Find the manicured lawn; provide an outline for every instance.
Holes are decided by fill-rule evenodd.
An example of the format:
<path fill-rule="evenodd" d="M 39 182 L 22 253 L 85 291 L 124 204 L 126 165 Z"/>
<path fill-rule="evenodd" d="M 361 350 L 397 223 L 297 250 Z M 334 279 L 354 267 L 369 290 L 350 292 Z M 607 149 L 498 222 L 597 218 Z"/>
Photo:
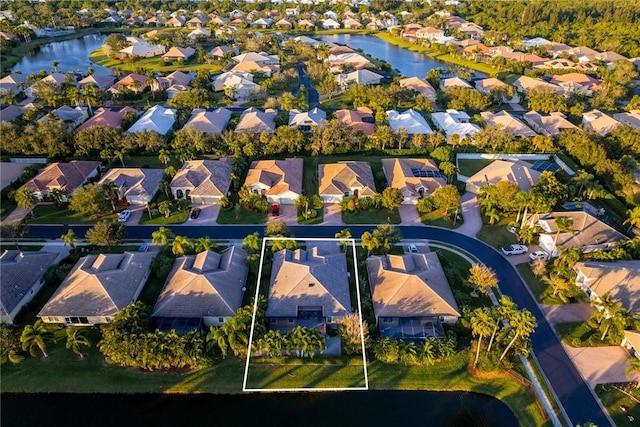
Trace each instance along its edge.
<path fill-rule="evenodd" d="M 470 177 L 490 164 L 495 160 L 492 159 L 458 159 L 458 172 L 462 175 Z"/>
<path fill-rule="evenodd" d="M 302 213 L 298 213 L 297 216 L 297 223 L 301 225 L 315 225 L 322 224 L 323 222 L 324 209 L 319 209 L 314 211 L 316 211 L 316 216 L 305 218 L 304 217 Z"/>
<path fill-rule="evenodd" d="M 592 347 L 616 345 L 620 344 L 619 340 L 615 340 L 610 337 L 606 337 L 604 341 L 600 340 L 601 332 L 595 330 L 589 326 L 587 322 L 565 322 L 563 323 L 558 323 L 554 325 L 556 331 L 564 343 L 573 347 Z"/>
<path fill-rule="evenodd" d="M 496 249 L 516 243 L 516 235 L 508 231 L 508 224 L 515 220 L 515 216 L 511 216 L 502 218 L 493 225 L 488 224 L 488 220 L 484 214 L 482 216 L 483 225 L 480 231 L 477 235 L 477 238 L 483 241 Z"/>
<path fill-rule="evenodd" d="M 95 217 L 82 215 L 68 209 L 66 205 L 58 207 L 54 205 L 37 205 L 34 209 L 35 218 L 31 218 L 28 214 L 24 222 L 31 224 L 92 224 L 96 222 L 95 218 L 99 220 L 105 219 L 112 220 L 117 220 L 117 213 L 102 215 Z"/>
<path fill-rule="evenodd" d="M 93 62 L 101 66 L 117 70 L 123 72 L 139 72 L 142 70 L 146 70 L 155 72 L 168 73 L 178 70 L 185 72 L 197 71 L 201 69 L 208 70 L 211 74 L 220 72 L 222 68 L 222 64 L 210 64 L 206 63 L 202 64 L 197 63 L 197 55 L 195 55 L 187 62 L 181 65 L 176 62 L 168 64 L 163 61 L 160 55 L 150 58 L 140 58 L 132 62 L 128 61 L 123 62 L 116 59 L 110 58 L 103 52 L 102 47 L 89 55 L 89 59 Z"/>
<path fill-rule="evenodd" d="M 546 294 L 546 292 L 548 285 L 541 280 L 541 279 L 534 275 L 529 264 L 527 263 L 523 263 L 516 265 L 516 267 L 525 282 L 536 298 L 541 304 L 550 305 L 564 304 L 559 298 L 554 298 Z"/>
<path fill-rule="evenodd" d="M 360 211 L 356 210 L 353 214 L 347 211 L 342 211 L 342 221 L 346 224 L 380 224 L 385 223 L 396 224 L 400 224 L 401 220 L 400 215 L 397 209 L 390 212 L 387 208 L 382 208 L 376 211 Z"/>
<path fill-rule="evenodd" d="M 602 403 L 613 420 L 616 426 L 620 426 L 633 425 L 626 416 L 633 416 L 636 420 L 640 420 L 640 405 L 637 400 L 640 400 L 640 389 L 636 389 L 627 390 L 636 400 L 619 390 L 608 384 L 596 386 L 595 390 Z M 627 407 L 627 413 L 622 411 L 621 407 Z"/>
<path fill-rule="evenodd" d="M 175 211 L 171 213 L 169 217 L 165 217 L 164 215 L 160 214 L 155 215 L 154 217 L 150 219 L 147 211 L 144 212 L 139 223 L 142 225 L 160 225 L 177 224 L 181 224 L 188 220 L 190 210 L 184 210 L 182 211 Z"/>
<path fill-rule="evenodd" d="M 241 206 L 239 213 L 237 215 L 235 209 L 220 209 L 217 220 L 217 224 L 264 224 L 267 220 L 267 213 L 261 213 L 256 211 L 252 211 Z"/>
<path fill-rule="evenodd" d="M 331 109 L 336 110 L 344 108 L 352 107 L 352 101 L 350 97 L 345 94 L 339 94 L 341 95 L 336 95 L 330 98 L 326 98 L 321 101 L 321 104 L 324 109 Z"/>
<path fill-rule="evenodd" d="M 419 213 L 421 222 L 426 225 L 434 226 L 452 229 L 458 228 L 463 222 L 461 215 L 459 215 L 460 219 L 456 220 L 456 223 L 453 222 L 452 215 L 448 217 L 440 211 L 436 210 L 426 214 Z"/>
<path fill-rule="evenodd" d="M 165 165 L 159 160 L 157 156 L 131 156 L 125 158 L 125 163 L 126 167 L 131 168 L 142 168 L 165 169 Z M 172 156 L 168 166 L 173 166 L 177 170 L 183 165 L 175 156 Z M 112 163 L 112 167 L 122 167 L 119 161 Z"/>

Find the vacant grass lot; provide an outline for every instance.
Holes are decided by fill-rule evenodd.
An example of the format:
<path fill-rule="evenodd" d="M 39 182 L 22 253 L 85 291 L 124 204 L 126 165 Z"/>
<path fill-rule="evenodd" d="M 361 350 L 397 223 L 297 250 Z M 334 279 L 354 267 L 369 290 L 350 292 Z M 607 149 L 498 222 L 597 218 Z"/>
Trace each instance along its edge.
<path fill-rule="evenodd" d="M 458 165 L 458 172 L 462 175 L 470 177 L 484 168 L 495 161 L 492 159 L 458 159 L 457 163 Z"/>

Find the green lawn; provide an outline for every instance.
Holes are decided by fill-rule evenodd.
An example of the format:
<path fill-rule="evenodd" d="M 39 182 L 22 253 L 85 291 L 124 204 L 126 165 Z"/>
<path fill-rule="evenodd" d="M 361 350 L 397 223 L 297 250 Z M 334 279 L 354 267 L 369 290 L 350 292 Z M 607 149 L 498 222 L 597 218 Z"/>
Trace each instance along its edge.
<path fill-rule="evenodd" d="M 539 303 L 547 305 L 558 305 L 564 303 L 558 298 L 554 298 L 546 294 L 548 286 L 541 279 L 534 275 L 529 264 L 527 263 L 522 263 L 515 266 L 527 285 Z"/>
<path fill-rule="evenodd" d="M 516 243 L 516 235 L 508 231 L 508 224 L 515 220 L 515 216 L 509 216 L 501 219 L 493 225 L 488 224 L 488 221 L 485 215 L 482 215 L 483 226 L 477 236 L 477 238 L 483 241 L 496 249 Z"/>
<path fill-rule="evenodd" d="M 165 165 L 159 160 L 157 156 L 130 156 L 125 158 L 125 163 L 126 167 L 131 168 L 140 168 L 165 169 Z M 173 166 L 177 171 L 183 164 L 174 156 L 168 164 L 168 166 Z M 120 161 L 112 163 L 112 167 L 121 167 Z"/>
<path fill-rule="evenodd" d="M 29 224 L 92 224 L 99 220 L 106 219 L 116 221 L 118 216 L 117 213 L 94 216 L 87 216 L 79 214 L 68 209 L 67 205 L 65 205 L 58 207 L 54 205 L 37 205 L 33 211 L 35 218 L 30 217 L 28 214 L 24 221 Z"/>
<path fill-rule="evenodd" d="M 324 209 L 320 209 L 316 210 L 316 216 L 305 218 L 303 214 L 298 212 L 297 217 L 297 223 L 301 225 L 315 225 L 322 224 L 323 222 Z"/>
<path fill-rule="evenodd" d="M 352 106 L 352 100 L 348 95 L 344 94 L 340 94 L 330 98 L 326 98 L 321 101 L 321 104 L 324 109 L 331 109 L 336 110 L 346 108 Z"/>
<path fill-rule="evenodd" d="M 90 54 L 89 59 L 93 62 L 101 66 L 113 69 L 122 72 L 140 72 L 141 70 L 165 73 L 169 73 L 177 70 L 185 72 L 197 71 L 202 69 L 207 70 L 212 74 L 221 72 L 223 66 L 220 64 L 198 64 L 195 54 L 190 60 L 183 64 L 177 62 L 169 63 L 165 63 L 159 55 L 151 58 L 139 58 L 132 62 L 128 61 L 121 61 L 113 58 L 109 58 L 100 48 Z"/>
<path fill-rule="evenodd" d="M 556 331 L 564 343 L 573 347 L 592 347 L 618 345 L 620 344 L 620 340 L 612 339 L 610 336 L 606 337 L 604 341 L 600 339 L 602 333 L 590 327 L 587 322 L 565 322 L 563 323 L 558 323 L 554 325 Z"/>
<path fill-rule="evenodd" d="M 395 224 L 400 224 L 401 220 L 400 215 L 397 209 L 390 212 L 387 208 L 382 208 L 376 211 L 361 211 L 357 210 L 353 213 L 346 211 L 342 211 L 342 221 L 346 224 L 374 224 L 374 225 L 386 223 Z"/>
<path fill-rule="evenodd" d="M 459 215 L 460 217 L 454 225 L 453 219 L 453 215 L 448 216 L 437 210 L 435 210 L 427 214 L 419 213 L 421 222 L 426 225 L 441 227 L 446 228 L 453 229 L 457 228 L 462 225 L 463 221 L 461 215 Z"/>
<path fill-rule="evenodd" d="M 5 201 L 3 201 L 0 207 L 0 220 L 4 220 L 11 212 L 17 208 L 17 206 L 16 202 L 12 199 L 8 199 Z"/>
<path fill-rule="evenodd" d="M 239 213 L 237 215 L 235 209 L 220 209 L 217 220 L 217 224 L 264 224 L 267 220 L 267 213 L 261 213 L 256 211 L 252 211 L 241 206 Z"/>
<path fill-rule="evenodd" d="M 640 405 L 637 400 L 640 400 L 640 389 L 636 388 L 631 390 L 627 390 L 636 400 L 619 390 L 608 384 L 596 386 L 595 390 L 602 403 L 613 420 L 616 426 L 624 426 L 633 424 L 628 420 L 627 415 L 633 416 L 636 420 L 640 420 Z M 627 413 L 622 411 L 621 407 L 627 407 Z"/>
<path fill-rule="evenodd" d="M 471 308 L 482 307 L 490 307 L 492 304 L 488 296 L 480 293 L 479 292 L 477 298 L 470 295 L 473 289 L 465 283 L 469 275 L 470 263 L 455 253 L 445 249 L 438 248 L 435 251 L 438 255 L 441 264 L 455 298 L 459 306 L 467 305 Z"/>
<path fill-rule="evenodd" d="M 462 175 L 470 177 L 490 164 L 495 161 L 492 159 L 458 159 L 458 172 Z"/>
<path fill-rule="evenodd" d="M 169 217 L 165 217 L 165 216 L 159 213 L 150 219 L 149 216 L 148 211 L 145 211 L 142 215 L 139 224 L 144 225 L 158 225 L 181 224 L 188 220 L 190 210 L 184 210 L 182 211 L 175 211 L 171 213 Z"/>

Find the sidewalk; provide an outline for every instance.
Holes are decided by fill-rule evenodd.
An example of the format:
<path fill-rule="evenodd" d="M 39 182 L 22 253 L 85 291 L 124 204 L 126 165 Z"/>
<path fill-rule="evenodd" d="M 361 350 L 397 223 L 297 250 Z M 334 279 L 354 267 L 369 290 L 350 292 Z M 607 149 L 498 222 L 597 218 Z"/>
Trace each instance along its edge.
<path fill-rule="evenodd" d="M 20 222 L 29 214 L 29 210 L 18 207 L 17 207 L 1 222 L 4 223 Z"/>
<path fill-rule="evenodd" d="M 453 231 L 463 234 L 470 237 L 475 237 L 482 227 L 482 220 L 478 201 L 475 194 L 467 192 L 461 197 L 461 211 L 464 221 L 462 225 Z"/>

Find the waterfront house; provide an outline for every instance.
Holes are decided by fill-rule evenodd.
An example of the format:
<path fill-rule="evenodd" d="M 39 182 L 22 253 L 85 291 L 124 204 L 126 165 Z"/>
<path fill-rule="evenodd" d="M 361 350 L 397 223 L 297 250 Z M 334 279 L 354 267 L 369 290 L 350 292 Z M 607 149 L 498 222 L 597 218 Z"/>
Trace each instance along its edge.
<path fill-rule="evenodd" d="M 166 53 L 162 55 L 163 62 L 184 61 L 188 61 L 189 58 L 195 54 L 195 49 L 190 47 L 177 47 L 173 46 Z"/>
<path fill-rule="evenodd" d="M 376 194 L 376 188 L 374 179 L 370 164 L 368 162 L 354 161 L 342 161 L 337 163 L 323 164 L 319 164 L 319 194 L 324 203 L 339 203 L 343 198 L 353 196 L 357 198 L 369 197 Z"/>
<path fill-rule="evenodd" d="M 419 77 L 410 77 L 398 80 L 401 87 L 412 90 L 431 100 L 432 101 L 436 101 L 436 91 L 430 83 L 426 79 Z"/>
<path fill-rule="evenodd" d="M 321 27 L 326 30 L 336 30 L 341 28 L 341 24 L 334 19 L 329 18 L 321 21 Z"/>
<path fill-rule="evenodd" d="M 371 85 L 376 85 L 381 83 L 384 78 L 383 76 L 379 74 L 366 69 L 360 69 L 347 74 L 340 74 L 336 76 L 336 80 L 342 87 L 346 87 L 352 84 Z"/>
<path fill-rule="evenodd" d="M 382 166 L 388 185 L 399 190 L 404 196 L 403 204 L 416 204 L 419 199 L 431 195 L 435 189 L 445 186 L 447 182 L 445 178 L 440 172 L 435 162 L 431 159 L 409 158 L 390 158 L 386 159 L 382 159 Z"/>
<path fill-rule="evenodd" d="M 17 94 L 23 91 L 24 85 L 26 84 L 26 80 L 27 76 L 23 74 L 12 73 L 0 79 L 0 96 L 10 92 L 14 94 Z"/>
<path fill-rule="evenodd" d="M 98 89 L 102 90 L 106 90 L 114 83 L 116 78 L 114 75 L 100 74 L 93 74 L 84 78 L 78 82 L 78 87 L 82 92 L 87 85 L 95 85 Z"/>
<path fill-rule="evenodd" d="M 165 46 L 159 45 L 154 45 L 144 42 L 135 43 L 127 47 L 122 49 L 118 52 L 118 56 L 123 58 L 126 57 L 137 57 L 148 58 L 165 54 Z"/>
<path fill-rule="evenodd" d="M 253 192 L 267 198 L 268 202 L 272 204 L 294 204 L 296 199 L 302 194 L 303 166 L 303 158 L 288 158 L 283 160 L 261 160 L 252 162 L 244 184 Z"/>

